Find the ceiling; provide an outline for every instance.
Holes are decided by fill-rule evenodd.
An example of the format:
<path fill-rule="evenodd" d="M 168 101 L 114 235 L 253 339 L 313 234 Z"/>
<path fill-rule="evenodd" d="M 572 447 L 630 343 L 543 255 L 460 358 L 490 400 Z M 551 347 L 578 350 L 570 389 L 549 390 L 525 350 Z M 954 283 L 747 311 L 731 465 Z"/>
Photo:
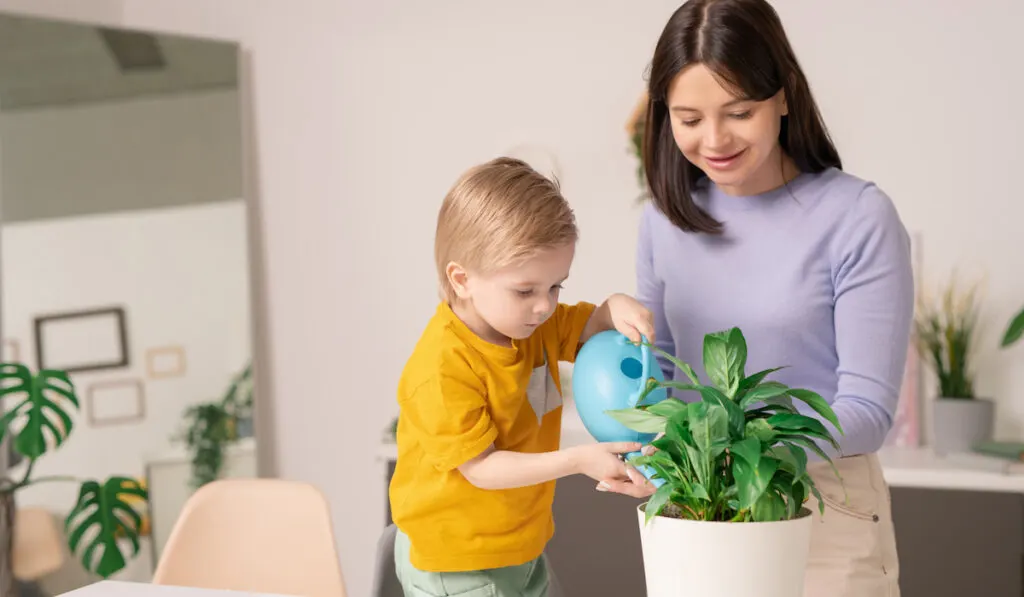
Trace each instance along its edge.
<path fill-rule="evenodd" d="M 124 99 L 157 94 L 168 94 L 237 86 L 237 44 L 169 35 L 104 29 L 89 25 L 0 14 L 0 108 L 4 111 Z"/>

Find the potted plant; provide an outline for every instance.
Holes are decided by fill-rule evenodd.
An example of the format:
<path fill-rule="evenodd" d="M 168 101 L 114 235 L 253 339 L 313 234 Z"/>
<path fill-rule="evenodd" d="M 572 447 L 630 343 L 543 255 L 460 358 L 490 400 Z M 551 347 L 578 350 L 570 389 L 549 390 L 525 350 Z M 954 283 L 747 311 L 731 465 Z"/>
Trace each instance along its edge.
<path fill-rule="evenodd" d="M 651 444 L 657 451 L 630 459 L 635 466 L 647 465 L 656 471 L 653 478 L 665 480 L 649 500 L 638 508 L 648 597 L 696 595 L 703 597 L 791 597 L 802 594 L 813 516 L 804 504 L 809 495 L 816 495 L 822 515 L 825 505 L 808 471 L 808 449 L 832 465 L 832 460 L 818 442 L 839 448 L 835 438 L 819 419 L 799 413 L 794 400 L 804 403 L 842 432 L 835 414 L 823 398 L 813 392 L 766 380 L 777 368 L 746 375 L 747 346 L 741 330 L 734 328 L 704 336 L 703 365 L 711 384 L 702 384 L 691 366 L 649 345 L 688 376 L 690 383 L 650 379 L 635 407 L 608 412 L 622 424 L 639 432 L 660 434 Z M 658 388 L 697 392 L 701 400 L 689 403 L 672 398 L 645 405 L 646 396 Z"/>
<path fill-rule="evenodd" d="M 943 290 L 939 301 L 933 302 L 923 297 L 919 298 L 914 325 L 918 351 L 935 374 L 938 394 L 934 402 L 932 429 L 932 448 L 939 454 L 970 451 L 975 445 L 991 439 L 994 420 L 994 401 L 976 397 L 972 370 L 975 336 L 978 320 L 977 285 L 963 291 L 952 278 Z"/>
<path fill-rule="evenodd" d="M 191 455 L 191 487 L 196 489 L 218 478 L 223 466 L 223 454 L 227 446 L 243 438 L 252 436 L 252 364 L 248 364 L 231 381 L 223 397 L 219 400 L 192 405 L 186 409 L 184 416 L 186 423 L 185 431 L 177 438 L 184 441 Z"/>
<path fill-rule="evenodd" d="M 147 492 L 136 479 L 113 476 L 101 482 L 89 479 L 81 480 L 68 476 L 32 476 L 38 459 L 64 446 L 74 429 L 73 415 L 79 410 L 80 402 L 68 373 L 60 370 L 46 369 L 34 373 L 22 363 L 0 363 L 0 444 L 5 440 L 12 442 L 13 450 L 21 456 L 23 469 L 19 475 L 9 476 L 14 471 L 9 469 L 0 477 L 0 594 L 5 597 L 17 595 L 12 572 L 12 547 L 17 492 L 31 485 L 48 482 L 71 482 L 80 484 L 77 501 L 65 519 L 65 528 L 71 553 L 78 555 L 85 569 L 104 578 L 109 577 L 124 568 L 127 560 L 136 556 L 140 551 L 139 536 L 143 517 L 136 511 L 138 500 L 148 500 Z"/>

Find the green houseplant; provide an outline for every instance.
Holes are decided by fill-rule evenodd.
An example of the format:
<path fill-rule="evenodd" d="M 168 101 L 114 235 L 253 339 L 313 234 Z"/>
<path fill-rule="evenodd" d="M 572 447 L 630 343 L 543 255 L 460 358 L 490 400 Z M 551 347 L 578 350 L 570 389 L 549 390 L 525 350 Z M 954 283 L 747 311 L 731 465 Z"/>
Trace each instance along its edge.
<path fill-rule="evenodd" d="M 196 489 L 218 478 L 222 471 L 224 451 L 226 447 L 244 437 L 251 435 L 253 398 L 252 391 L 252 363 L 245 366 L 241 372 L 234 376 L 221 399 L 193 405 L 186 409 L 184 416 L 186 427 L 179 439 L 184 440 L 191 457 L 191 486 Z"/>
<path fill-rule="evenodd" d="M 632 464 L 650 466 L 664 483 L 639 510 L 649 597 L 678 594 L 673 587 L 686 586 L 687 594 L 772 597 L 799 594 L 809 545 L 811 512 L 803 505 L 810 494 L 818 498 L 820 512 L 824 514 L 824 501 L 808 470 L 808 450 L 819 456 L 839 478 L 839 472 L 819 441 L 839 450 L 835 437 L 819 419 L 799 413 L 795 401 L 803 402 L 841 433 L 842 429 L 833 410 L 819 394 L 767 379 L 777 368 L 746 374 L 747 345 L 740 328 L 705 335 L 702 360 L 710 384 L 702 384 L 691 366 L 648 344 L 687 376 L 690 382 L 649 380 L 635 407 L 608 412 L 622 424 L 635 431 L 660 434 L 652 443 L 655 452 L 631 459 Z M 689 403 L 671 397 L 649 405 L 645 400 L 657 388 L 696 393 L 700 400 Z M 682 546 L 696 551 L 684 555 Z"/>
<path fill-rule="evenodd" d="M 79 410 L 80 404 L 73 382 L 65 371 L 46 369 L 34 373 L 22 363 L 0 363 L 0 442 L 7 438 L 25 461 L 22 473 L 16 477 L 4 476 L 0 479 L 0 517 L 3 534 L 0 539 L 0 595 L 15 596 L 12 570 L 11 551 L 16 492 L 26 487 L 43 482 L 71 482 L 80 484 L 77 501 L 65 519 L 65 528 L 71 553 L 78 555 L 85 569 L 106 578 L 123 569 L 127 560 L 140 552 L 139 535 L 142 519 L 133 503 L 138 499 L 148 500 L 148 493 L 136 479 L 114 476 L 102 481 L 64 476 L 33 476 L 34 467 L 39 459 L 63 446 L 74 431 L 73 415 Z"/>
<path fill-rule="evenodd" d="M 974 375 L 972 370 L 979 314 L 978 285 L 965 288 L 960 286 L 954 276 L 941 289 L 938 300 L 932 300 L 924 293 L 920 294 L 917 303 L 914 325 L 917 350 L 934 374 L 938 394 L 935 398 L 932 425 L 932 444 L 937 453 L 970 451 L 974 445 L 991 439 L 995 412 L 994 402 L 976 396 Z"/>

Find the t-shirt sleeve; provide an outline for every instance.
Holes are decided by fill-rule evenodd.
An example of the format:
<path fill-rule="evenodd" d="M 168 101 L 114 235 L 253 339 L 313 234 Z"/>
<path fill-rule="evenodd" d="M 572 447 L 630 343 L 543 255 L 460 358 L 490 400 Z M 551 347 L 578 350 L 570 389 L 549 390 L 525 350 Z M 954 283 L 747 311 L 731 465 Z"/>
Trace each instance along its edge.
<path fill-rule="evenodd" d="M 451 471 L 479 455 L 494 442 L 497 436 L 497 429 L 491 418 L 486 399 L 486 391 L 482 381 L 466 366 L 448 367 L 419 386 L 401 406 L 400 415 L 406 428 L 414 433 L 430 465 L 443 472 Z"/>
<path fill-rule="evenodd" d="M 596 308 L 594 304 L 586 302 L 579 302 L 573 305 L 569 305 L 560 303 L 557 307 L 554 317 L 556 322 L 559 350 L 558 361 L 574 362 L 580 346 L 580 341 L 585 327 Z"/>
<path fill-rule="evenodd" d="M 894 419 L 909 343 L 913 314 L 914 292 L 910 239 L 891 200 L 876 186 L 867 187 L 852 208 L 838 241 L 833 268 L 835 294 L 834 313 L 835 336 L 838 361 L 838 389 L 832 406 L 844 431 L 844 435 L 836 435 L 842 454 L 847 456 L 874 452 L 881 447 Z"/>

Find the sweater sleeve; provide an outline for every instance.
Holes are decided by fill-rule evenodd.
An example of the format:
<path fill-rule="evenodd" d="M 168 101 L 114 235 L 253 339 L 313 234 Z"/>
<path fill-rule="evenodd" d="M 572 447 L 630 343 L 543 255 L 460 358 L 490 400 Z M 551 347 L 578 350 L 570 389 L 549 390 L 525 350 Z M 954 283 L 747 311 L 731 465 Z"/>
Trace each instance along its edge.
<path fill-rule="evenodd" d="M 874 452 L 881 448 L 893 422 L 902 381 L 912 323 L 914 299 L 914 284 L 909 236 L 890 198 L 872 184 L 862 192 L 838 232 L 833 246 L 834 318 L 838 382 L 836 395 L 832 406 L 845 434 L 835 434 L 842 452 L 838 455 L 829 445 L 821 445 L 830 456 L 850 456 Z"/>
<path fill-rule="evenodd" d="M 663 281 L 656 274 L 653 261 L 655 239 L 653 235 L 655 231 L 652 219 L 659 216 L 653 204 L 649 203 L 644 206 L 639 226 L 638 246 L 636 254 L 637 300 L 653 313 L 656 338 L 654 344 L 660 349 L 670 354 L 675 354 L 675 346 L 667 320 L 664 302 L 665 287 Z M 666 380 L 673 380 L 674 368 L 671 362 L 659 355 L 658 360 Z"/>

